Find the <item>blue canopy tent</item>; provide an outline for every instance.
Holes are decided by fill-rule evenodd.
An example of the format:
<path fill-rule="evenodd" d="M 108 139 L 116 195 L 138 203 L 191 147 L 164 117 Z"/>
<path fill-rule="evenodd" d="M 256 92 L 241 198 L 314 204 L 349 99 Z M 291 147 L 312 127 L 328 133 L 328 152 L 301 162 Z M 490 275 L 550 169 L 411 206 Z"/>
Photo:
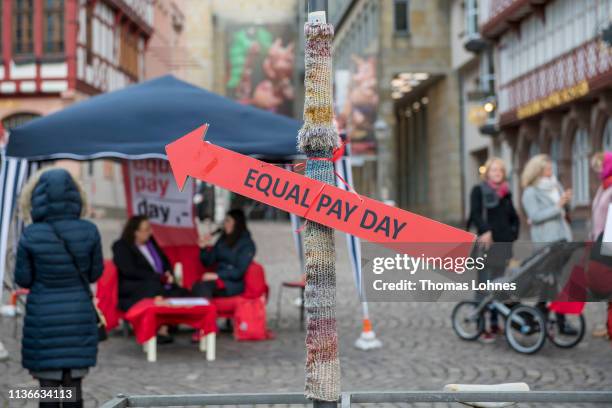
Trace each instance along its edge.
<path fill-rule="evenodd" d="M 154 158 L 166 158 L 165 145 L 205 123 L 211 124 L 205 137 L 208 141 L 237 152 L 270 160 L 287 160 L 298 156 L 295 139 L 302 122 L 290 118 L 245 105 L 195 86 L 168 75 L 130 86 L 114 92 L 98 95 L 50 115 L 42 117 L 10 130 L 9 142 L 3 154 L 0 172 L 0 200 L 2 204 L 0 218 L 0 281 L 3 280 L 7 254 L 10 258 L 12 251 L 8 251 L 8 237 L 16 199 L 24 182 L 41 161 L 60 159 L 89 160 L 99 158 L 137 159 Z M 18 236 L 18 231 L 14 231 L 14 236 Z"/>
<path fill-rule="evenodd" d="M 111 157 L 135 159 L 144 158 L 165 158 L 165 145 L 205 123 L 211 124 L 206 136 L 210 142 L 240 153 L 272 159 L 285 159 L 298 155 L 296 148 L 296 135 L 301 123 L 293 119 L 245 105 L 195 86 L 168 75 L 85 100 L 53 114 L 37 119 L 11 130 L 5 156 L 36 161 L 62 158 L 80 160 Z"/>

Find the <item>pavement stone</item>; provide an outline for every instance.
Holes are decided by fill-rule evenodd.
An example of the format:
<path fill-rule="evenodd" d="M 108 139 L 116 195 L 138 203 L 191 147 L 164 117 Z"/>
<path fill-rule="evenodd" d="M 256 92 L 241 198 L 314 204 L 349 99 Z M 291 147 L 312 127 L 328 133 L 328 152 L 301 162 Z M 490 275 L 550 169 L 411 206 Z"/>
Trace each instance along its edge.
<path fill-rule="evenodd" d="M 589 330 L 581 345 L 571 350 L 558 349 L 548 342 L 537 355 L 527 356 L 513 352 L 502 338 L 491 344 L 460 341 L 453 332 L 449 321 L 453 303 L 370 303 L 370 311 L 375 331 L 384 344 L 382 349 L 366 352 L 355 349 L 353 344 L 360 332 L 361 310 L 348 260 L 344 237 L 337 233 L 338 307 L 337 311 L 343 390 L 438 390 L 448 383 L 492 383 L 525 381 L 536 390 L 612 390 L 612 348 L 609 342 L 591 337 L 590 332 L 594 325 L 604 321 L 605 309 L 602 304 L 589 304 L 585 310 Z M 158 347 L 158 363 L 147 363 L 142 349 L 132 337 L 126 338 L 117 333 L 100 345 L 98 364 L 85 379 L 84 390 L 87 408 L 97 407 L 117 394 L 299 392 L 303 390 L 304 332 L 299 329 L 299 310 L 293 303 L 298 293 L 285 288 L 281 301 L 283 314 L 280 322 L 275 320 L 280 281 L 297 279 L 300 275 L 289 223 L 258 222 L 250 225 L 258 247 L 257 259 L 265 267 L 271 290 L 268 312 L 269 323 L 276 336 L 274 340 L 262 342 L 236 342 L 229 334 L 220 334 L 217 343 L 217 360 L 209 363 L 190 341 L 190 332 L 179 333 L 174 344 Z M 15 337 L 15 319 L 0 317 L 0 337 L 11 354 L 10 359 L 0 363 L 0 407 L 35 407 L 33 402 L 9 401 L 6 391 L 12 387 L 37 385 L 20 363 L 20 326 Z M 412 404 L 416 407 L 458 407 L 458 403 Z M 537 404 L 537 407 L 574 407 L 590 405 Z M 400 404 L 375 404 L 382 406 L 407 406 Z"/>

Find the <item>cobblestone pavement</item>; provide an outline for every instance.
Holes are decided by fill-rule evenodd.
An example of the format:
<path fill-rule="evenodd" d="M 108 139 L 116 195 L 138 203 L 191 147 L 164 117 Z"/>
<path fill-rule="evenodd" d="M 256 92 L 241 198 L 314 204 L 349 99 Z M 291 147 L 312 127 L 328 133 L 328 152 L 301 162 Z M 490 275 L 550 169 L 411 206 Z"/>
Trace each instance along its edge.
<path fill-rule="evenodd" d="M 360 330 L 360 309 L 347 257 L 344 236 L 337 235 L 338 315 L 343 390 L 440 390 L 445 383 L 489 383 L 526 381 L 534 390 L 612 389 L 612 347 L 606 341 L 592 338 L 590 332 L 594 324 L 604 320 L 603 304 L 590 304 L 586 310 L 589 333 L 577 348 L 564 351 L 548 344 L 535 356 L 524 356 L 511 351 L 502 338 L 493 344 L 462 342 L 454 334 L 450 325 L 450 315 L 453 304 L 415 303 L 370 303 L 370 311 L 376 332 L 384 343 L 383 349 L 367 352 L 356 350 L 352 345 Z M 268 318 L 277 338 L 267 342 L 239 343 L 226 334 L 220 334 L 217 344 L 217 362 L 206 362 L 186 333 L 178 335 L 175 344 L 158 347 L 158 363 L 146 363 L 144 354 L 133 338 L 126 338 L 116 335 L 100 346 L 99 363 L 86 378 L 84 389 L 87 407 L 95 407 L 119 393 L 146 394 L 269 392 L 300 392 L 303 386 L 304 332 L 299 330 L 298 310 L 293 304 L 297 292 L 285 289 L 282 298 L 282 319 L 277 326 L 275 320 L 279 281 L 296 279 L 299 273 L 289 225 L 282 223 L 252 223 L 252 228 L 258 248 L 257 260 L 265 266 L 272 290 Z M 36 384 L 20 365 L 19 338 L 14 338 L 14 319 L 3 318 L 0 322 L 0 335 L 11 354 L 10 361 L 0 363 L 0 406 L 32 407 L 26 403 L 8 403 L 5 391 L 12 387 Z M 460 406 L 445 404 L 413 406 L 434 407 Z M 537 406 L 576 406 L 538 404 Z"/>

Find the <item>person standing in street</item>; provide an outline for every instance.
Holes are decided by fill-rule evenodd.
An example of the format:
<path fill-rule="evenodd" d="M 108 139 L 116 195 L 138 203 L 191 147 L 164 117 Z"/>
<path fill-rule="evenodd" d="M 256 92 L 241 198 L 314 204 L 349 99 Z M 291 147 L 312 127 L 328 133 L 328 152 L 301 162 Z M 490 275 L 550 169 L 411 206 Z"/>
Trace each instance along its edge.
<path fill-rule="evenodd" d="M 569 204 L 572 198 L 572 189 L 564 190 L 554 174 L 551 160 L 547 154 L 538 154 L 531 158 L 527 163 L 521 176 L 521 183 L 524 190 L 522 198 L 522 205 L 528 219 L 532 243 L 535 250 L 545 247 L 555 241 L 565 240 L 569 242 L 573 240 L 572 232 L 568 220 Z M 566 320 L 563 314 L 556 314 L 560 332 L 566 335 L 575 335 L 577 331 Z M 545 302 L 539 302 L 538 307 L 544 314 L 548 313 Z"/>
<path fill-rule="evenodd" d="M 472 189 L 470 197 L 470 214 L 468 224 L 468 230 L 473 224 L 476 228 L 479 243 L 487 255 L 487 263 L 486 268 L 482 270 L 479 278 L 481 282 L 498 278 L 503 276 L 508 262 L 512 256 L 512 243 L 518 238 L 520 221 L 512 200 L 512 196 L 507 181 L 507 171 L 504 161 L 500 158 L 492 157 L 485 164 L 481 182 Z M 500 331 L 498 317 L 496 310 L 490 310 L 490 325 L 481 338 L 485 342 L 491 342 Z"/>
<path fill-rule="evenodd" d="M 25 186 L 20 198 L 22 215 L 28 224 L 24 229 L 18 244 L 15 274 L 15 281 L 20 286 L 29 289 L 25 313 L 22 343 L 22 364 L 40 383 L 40 387 L 74 387 L 76 402 L 40 402 L 40 408 L 83 407 L 81 383 L 90 368 L 97 364 L 98 329 L 96 312 L 90 294 L 89 285 L 97 280 L 103 272 L 103 262 L 100 236 L 97 228 L 93 223 L 81 219 L 87 208 L 85 194 L 78 184 L 66 170 L 57 168 L 47 168 L 34 175 Z"/>
<path fill-rule="evenodd" d="M 531 158 L 526 165 L 521 176 L 521 181 L 523 189 L 522 204 L 526 214 L 530 228 L 531 239 L 536 249 L 545 246 L 549 243 L 564 239 L 572 242 L 572 232 L 567 219 L 572 193 L 571 189 L 564 190 L 553 173 L 552 163 L 548 155 L 540 154 Z"/>
<path fill-rule="evenodd" d="M 599 236 L 603 233 L 606 224 L 608 209 L 612 201 L 612 152 L 603 152 L 595 154 L 590 165 L 596 173 L 599 173 L 601 184 L 598 188 L 592 204 L 590 240 L 593 242 L 597 241 Z M 601 327 L 596 327 L 593 332 L 593 337 L 606 337 L 610 338 L 610 333 L 612 333 L 612 302 L 608 302 L 607 311 L 608 318 L 605 326 Z"/>

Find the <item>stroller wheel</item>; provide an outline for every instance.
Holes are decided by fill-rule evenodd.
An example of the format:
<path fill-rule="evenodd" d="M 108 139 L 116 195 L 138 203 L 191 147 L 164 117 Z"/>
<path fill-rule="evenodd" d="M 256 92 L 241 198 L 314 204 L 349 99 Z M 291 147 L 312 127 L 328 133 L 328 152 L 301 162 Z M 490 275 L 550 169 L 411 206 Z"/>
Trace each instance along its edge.
<path fill-rule="evenodd" d="M 547 333 L 549 338 L 557 347 L 564 348 L 571 348 L 577 345 L 583 339 L 586 329 L 586 325 L 585 320 L 582 314 L 578 315 L 574 314 L 563 314 L 561 315 L 554 312 L 549 312 L 547 323 Z"/>
<path fill-rule="evenodd" d="M 452 314 L 452 325 L 453 329 L 459 338 L 470 341 L 477 340 L 484 330 L 484 321 L 482 313 L 478 312 L 477 311 L 479 305 L 477 302 L 469 301 L 464 301 L 457 304 L 454 308 Z"/>
<path fill-rule="evenodd" d="M 532 354 L 536 352 L 543 346 L 546 339 L 546 322 L 542 313 L 537 309 L 533 307 L 525 305 L 517 305 L 512 310 L 508 316 L 505 323 L 505 333 L 508 344 L 516 351 L 525 354 Z"/>

